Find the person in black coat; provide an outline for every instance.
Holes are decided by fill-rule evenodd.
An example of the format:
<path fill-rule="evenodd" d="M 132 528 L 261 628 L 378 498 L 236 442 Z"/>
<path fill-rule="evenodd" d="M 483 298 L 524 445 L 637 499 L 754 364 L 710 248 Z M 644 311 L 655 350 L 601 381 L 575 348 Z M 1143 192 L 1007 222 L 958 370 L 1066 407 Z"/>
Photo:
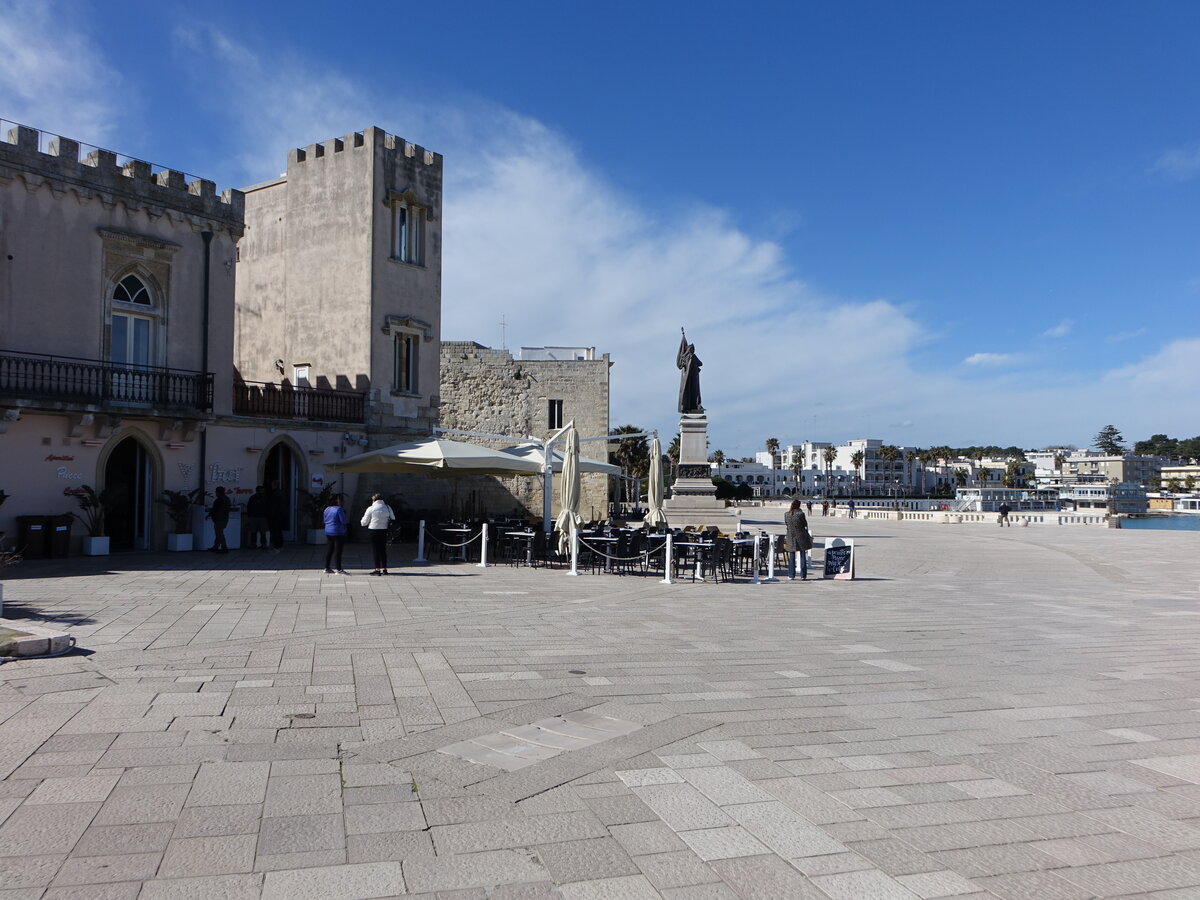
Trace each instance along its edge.
<path fill-rule="evenodd" d="M 208 515 L 212 522 L 214 531 L 214 545 L 209 549 L 213 552 L 222 553 L 228 552 L 225 535 L 225 531 L 230 517 L 231 504 L 224 487 L 218 486 L 215 490 L 215 497 Z"/>
<path fill-rule="evenodd" d="M 788 571 L 789 580 L 795 580 L 797 555 L 799 555 L 801 579 L 805 580 L 807 576 L 807 552 L 813 547 L 813 541 L 808 526 L 807 520 L 800 501 L 794 499 L 784 520 L 787 531 Z"/>

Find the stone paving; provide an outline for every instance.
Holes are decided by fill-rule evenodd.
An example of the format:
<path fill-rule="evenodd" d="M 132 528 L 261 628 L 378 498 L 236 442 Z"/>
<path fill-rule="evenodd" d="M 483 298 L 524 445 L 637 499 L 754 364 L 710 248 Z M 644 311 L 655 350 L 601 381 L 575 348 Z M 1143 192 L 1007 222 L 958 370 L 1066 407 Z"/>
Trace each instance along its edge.
<path fill-rule="evenodd" d="M 121 556 L 23 563 L 4 580 L 7 616 L 68 631 L 89 654 L 4 663 L 0 676 L 0 899 L 365 898 L 397 896 L 621 898 L 1055 898 L 1200 897 L 1200 566 L 1196 534 L 1075 527 L 1000 528 L 817 518 L 811 521 L 819 542 L 835 534 L 857 541 L 858 581 L 662 585 L 654 578 L 451 564 L 399 565 L 391 578 L 365 577 L 365 547 L 350 548 L 351 577 L 322 575 L 316 549 Z M 539 730 L 561 731 L 563 746 L 535 763 L 508 770 L 442 751 L 464 743 L 501 749 Z"/>

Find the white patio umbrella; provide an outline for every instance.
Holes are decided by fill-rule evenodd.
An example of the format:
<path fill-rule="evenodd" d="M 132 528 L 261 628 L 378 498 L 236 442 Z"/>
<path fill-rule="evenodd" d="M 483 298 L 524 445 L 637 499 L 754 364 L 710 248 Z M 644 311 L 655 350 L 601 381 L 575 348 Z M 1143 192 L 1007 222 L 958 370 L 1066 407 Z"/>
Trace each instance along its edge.
<path fill-rule="evenodd" d="M 359 454 L 324 466 L 326 471 L 341 473 L 383 473 L 422 474 L 438 476 L 477 475 L 509 476 L 541 473 L 541 464 L 474 444 L 435 438 L 422 438 Z"/>
<path fill-rule="evenodd" d="M 521 459 L 534 460 L 541 469 L 545 459 L 545 454 L 541 446 L 536 443 L 525 443 L 503 448 L 500 452 L 512 455 Z M 606 462 L 580 456 L 578 460 L 578 472 L 583 473 L 596 473 L 610 475 L 619 475 L 623 473 L 620 467 Z M 552 471 L 559 474 L 563 469 L 563 454 L 559 451 L 552 448 L 550 456 Z"/>
<path fill-rule="evenodd" d="M 664 487 L 664 479 L 661 449 L 659 440 L 656 436 L 652 438 L 650 449 L 650 462 L 648 482 L 648 510 L 644 518 L 644 524 L 652 527 L 669 524 L 663 507 Z"/>
<path fill-rule="evenodd" d="M 564 436 L 566 451 L 563 461 L 560 482 L 560 512 L 556 522 L 559 532 L 558 552 L 564 556 L 570 552 L 574 535 L 583 521 L 577 510 L 580 492 L 579 461 L 579 438 L 576 430 L 572 425 Z"/>

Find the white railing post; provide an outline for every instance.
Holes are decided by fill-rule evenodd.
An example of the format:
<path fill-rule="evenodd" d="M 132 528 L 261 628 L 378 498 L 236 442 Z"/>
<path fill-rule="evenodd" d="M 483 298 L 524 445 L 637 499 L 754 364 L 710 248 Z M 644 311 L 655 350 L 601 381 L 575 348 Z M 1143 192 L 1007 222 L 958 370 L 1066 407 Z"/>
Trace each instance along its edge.
<path fill-rule="evenodd" d="M 673 584 L 671 577 L 672 560 L 673 552 L 673 533 L 669 530 L 666 535 L 666 540 L 664 546 L 664 579 L 659 583 L 666 584 Z"/>
<path fill-rule="evenodd" d="M 481 530 L 481 557 L 480 561 L 476 567 L 488 568 L 487 556 L 488 526 L 486 522 L 483 522 Z"/>
<path fill-rule="evenodd" d="M 757 584 L 761 583 L 760 576 L 760 540 L 758 535 L 753 535 L 753 576 L 750 582 L 752 584 Z"/>
<path fill-rule="evenodd" d="M 571 536 L 571 569 L 567 574 L 570 576 L 577 576 L 580 574 L 578 570 L 578 559 L 579 541 L 578 530 L 572 525 L 570 530 Z"/>
<path fill-rule="evenodd" d="M 776 582 L 777 580 L 774 573 L 775 569 L 775 549 L 776 535 L 772 534 L 768 540 L 768 570 L 765 582 Z"/>
<path fill-rule="evenodd" d="M 425 544 L 425 531 L 426 525 L 425 520 L 421 519 L 419 523 L 419 529 L 417 555 L 414 562 L 427 562 L 424 552 Z"/>

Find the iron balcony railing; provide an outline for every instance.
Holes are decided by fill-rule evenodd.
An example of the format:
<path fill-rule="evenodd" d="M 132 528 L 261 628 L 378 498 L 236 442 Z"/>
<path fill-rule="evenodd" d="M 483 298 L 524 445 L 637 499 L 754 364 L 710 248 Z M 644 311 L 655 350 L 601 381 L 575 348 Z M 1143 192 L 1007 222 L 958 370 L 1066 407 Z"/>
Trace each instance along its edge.
<path fill-rule="evenodd" d="M 206 413 L 211 410 L 213 398 L 213 374 L 160 367 L 121 364 L 100 360 L 0 351 L 0 398 L 16 398 L 37 401 L 70 402 L 92 405 L 107 405 L 145 407 L 181 412 Z"/>
<path fill-rule="evenodd" d="M 365 421 L 365 393 L 358 392 L 254 382 L 237 382 L 234 386 L 234 414 L 270 418 L 360 424 Z"/>

